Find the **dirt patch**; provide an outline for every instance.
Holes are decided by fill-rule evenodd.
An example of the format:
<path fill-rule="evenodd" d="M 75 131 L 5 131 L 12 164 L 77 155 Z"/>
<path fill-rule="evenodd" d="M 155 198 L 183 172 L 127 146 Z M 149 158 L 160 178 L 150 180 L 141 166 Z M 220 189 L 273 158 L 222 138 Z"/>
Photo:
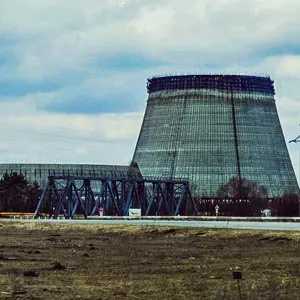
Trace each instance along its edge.
<path fill-rule="evenodd" d="M 258 241 L 266 241 L 273 242 L 284 241 L 282 242 L 292 241 L 292 239 L 291 238 L 283 237 L 263 237 L 258 239 L 260 240 Z"/>
<path fill-rule="evenodd" d="M 39 271 L 33 270 L 26 270 L 28 271 L 24 271 L 23 274 L 25 277 L 39 277 L 40 273 Z"/>
<path fill-rule="evenodd" d="M 158 231 L 159 233 L 165 235 L 170 234 L 168 235 L 173 234 L 180 232 L 179 231 L 179 230 L 174 228 L 170 228 L 172 229 L 169 229 Z"/>

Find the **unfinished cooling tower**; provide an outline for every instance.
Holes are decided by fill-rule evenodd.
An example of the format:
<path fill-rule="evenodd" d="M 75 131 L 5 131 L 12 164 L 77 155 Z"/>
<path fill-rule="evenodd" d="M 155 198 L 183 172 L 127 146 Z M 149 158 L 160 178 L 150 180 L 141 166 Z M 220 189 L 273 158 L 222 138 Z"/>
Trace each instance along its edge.
<path fill-rule="evenodd" d="M 189 75 L 185 76 L 177 76 L 155 77 L 148 80 L 147 88 L 149 96 L 143 122 L 134 154 L 133 161 L 137 163 L 143 175 L 148 176 L 170 178 L 188 178 L 190 182 L 192 193 L 196 196 L 212 198 L 218 196 L 223 186 L 235 180 L 241 185 L 246 181 L 251 182 L 254 186 L 263 188 L 268 197 L 280 197 L 288 193 L 299 193 L 299 189 L 279 120 L 275 103 L 273 81 L 268 77 L 229 75 Z"/>

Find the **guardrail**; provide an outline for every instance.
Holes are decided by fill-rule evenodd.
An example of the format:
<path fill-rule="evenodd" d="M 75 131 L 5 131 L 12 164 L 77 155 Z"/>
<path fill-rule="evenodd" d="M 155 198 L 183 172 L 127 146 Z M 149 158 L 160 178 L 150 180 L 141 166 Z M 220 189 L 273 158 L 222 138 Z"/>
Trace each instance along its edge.
<path fill-rule="evenodd" d="M 197 216 L 100 216 L 90 216 L 86 219 L 93 220 L 147 220 L 182 221 L 220 221 L 233 222 L 231 221 L 242 222 L 291 222 L 300 223 L 300 217 L 235 217 Z M 34 214 L 18 214 L 2 216 L 4 215 L 0 213 L 0 221 L 9 219 L 18 221 L 34 219 Z M 55 218 L 44 215 L 37 218 L 37 220 L 50 220 Z M 60 215 L 55 219 L 62 220 L 69 220 L 65 216 Z M 76 217 L 72 220 L 82 220 L 85 218 Z"/>

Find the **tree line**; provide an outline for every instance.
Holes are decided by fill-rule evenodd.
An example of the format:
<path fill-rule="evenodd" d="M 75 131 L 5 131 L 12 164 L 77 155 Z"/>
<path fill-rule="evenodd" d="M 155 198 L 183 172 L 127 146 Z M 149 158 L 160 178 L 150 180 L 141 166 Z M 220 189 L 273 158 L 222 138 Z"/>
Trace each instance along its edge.
<path fill-rule="evenodd" d="M 30 184 L 23 175 L 15 173 L 11 174 L 5 174 L 0 181 L 0 212 L 34 212 L 40 196 L 41 192 L 40 186 L 36 183 Z"/>
<path fill-rule="evenodd" d="M 267 188 L 252 181 L 248 180 L 244 178 L 240 180 L 234 176 L 226 183 L 220 187 L 215 198 L 208 199 L 204 197 L 199 197 L 195 198 L 199 212 L 203 214 L 214 215 L 216 205 L 218 205 L 221 215 L 236 216 L 260 216 L 265 209 L 270 210 L 272 216 L 299 216 L 300 212 L 299 202 L 300 200 L 299 195 L 295 193 L 287 193 L 280 197 L 269 199 Z"/>

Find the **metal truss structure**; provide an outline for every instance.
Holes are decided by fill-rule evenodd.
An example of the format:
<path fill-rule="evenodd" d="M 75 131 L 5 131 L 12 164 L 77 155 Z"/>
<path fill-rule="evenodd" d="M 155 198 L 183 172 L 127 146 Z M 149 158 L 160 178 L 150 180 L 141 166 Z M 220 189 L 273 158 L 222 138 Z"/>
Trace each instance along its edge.
<path fill-rule="evenodd" d="M 107 216 L 128 216 L 130 208 L 136 208 L 140 209 L 143 216 L 159 215 L 164 216 L 189 215 L 197 215 L 197 208 L 190 191 L 188 181 L 147 178 L 139 179 L 125 178 L 85 177 L 75 176 L 49 176 L 47 184 L 43 191 L 35 212 L 35 218 L 46 212 L 50 217 L 56 218 L 60 215 L 64 215 L 65 218 L 72 218 L 76 215 L 82 215 L 85 217 L 99 215 L 100 212 Z"/>

